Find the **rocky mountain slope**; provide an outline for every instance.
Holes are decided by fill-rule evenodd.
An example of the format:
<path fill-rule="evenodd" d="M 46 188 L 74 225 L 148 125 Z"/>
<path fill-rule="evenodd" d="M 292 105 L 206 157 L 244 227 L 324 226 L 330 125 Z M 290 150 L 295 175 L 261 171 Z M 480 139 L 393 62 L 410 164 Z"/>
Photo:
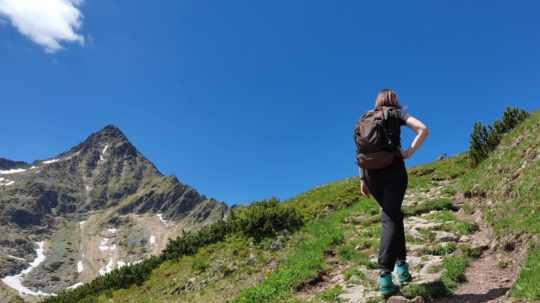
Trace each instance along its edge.
<path fill-rule="evenodd" d="M 3 282 L 0 288 L 0 296 L 16 293 L 30 300 L 32 296 L 53 294 L 70 287 L 74 288 L 114 269 L 159 253 L 165 246 L 170 238 L 211 223 L 227 216 L 228 208 L 224 203 L 205 197 L 192 188 L 180 182 L 173 176 L 164 176 L 133 146 L 119 129 L 113 126 L 109 126 L 89 136 L 84 142 L 51 159 L 36 161 L 30 164 L 0 158 L 0 276 Z"/>

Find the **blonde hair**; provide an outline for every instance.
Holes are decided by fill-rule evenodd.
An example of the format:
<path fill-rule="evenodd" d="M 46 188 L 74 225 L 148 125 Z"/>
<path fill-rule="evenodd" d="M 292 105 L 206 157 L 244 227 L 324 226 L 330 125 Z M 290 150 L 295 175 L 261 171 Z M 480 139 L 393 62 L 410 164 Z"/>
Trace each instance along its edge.
<path fill-rule="evenodd" d="M 375 106 L 391 106 L 399 108 L 401 108 L 398 97 L 395 91 L 391 89 L 382 89 L 378 94 L 375 101 Z"/>

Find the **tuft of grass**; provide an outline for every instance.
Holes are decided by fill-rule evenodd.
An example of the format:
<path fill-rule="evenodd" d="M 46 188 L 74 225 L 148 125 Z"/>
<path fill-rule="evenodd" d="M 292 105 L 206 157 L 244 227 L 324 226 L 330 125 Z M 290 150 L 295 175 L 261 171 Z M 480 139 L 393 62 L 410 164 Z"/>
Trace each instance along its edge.
<path fill-rule="evenodd" d="M 464 244 L 460 244 L 458 247 L 459 249 L 463 254 L 465 256 L 469 258 L 476 259 L 480 257 L 483 251 L 481 247 L 474 247 L 474 248 L 469 245 Z"/>
<path fill-rule="evenodd" d="M 433 299 L 449 295 L 452 293 L 445 284 L 441 281 L 436 281 L 431 283 L 421 284 L 412 284 L 408 285 L 401 290 L 403 295 L 409 298 L 413 298 L 419 296 L 429 301 L 433 300 Z"/>
<path fill-rule="evenodd" d="M 405 208 L 404 211 L 405 215 L 410 216 L 416 216 L 433 211 L 452 210 L 458 210 L 453 204 L 451 199 L 447 198 L 438 198 L 436 199 L 428 200 L 413 207 Z"/>
<path fill-rule="evenodd" d="M 516 298 L 532 300 L 540 300 L 540 288 L 538 287 L 538 283 L 540 280 L 540 248 L 531 248 L 529 251 L 528 257 L 525 265 L 520 273 L 516 282 L 513 286 L 511 290 L 511 295 Z"/>
<path fill-rule="evenodd" d="M 445 243 L 428 246 L 424 247 L 424 252 L 427 254 L 442 256 L 444 256 L 448 255 L 452 253 L 457 250 L 457 246 L 455 243 L 451 242 L 449 243 Z"/>
<path fill-rule="evenodd" d="M 408 285 L 401 290 L 403 295 L 409 298 L 420 296 L 429 301 L 440 297 L 449 296 L 458 284 L 465 281 L 465 270 L 468 265 L 468 258 L 461 256 L 448 256 L 443 260 L 441 280 L 425 284 L 412 284 Z"/>
<path fill-rule="evenodd" d="M 208 261 L 200 258 L 195 258 L 192 264 L 192 269 L 197 272 L 202 272 L 206 270 L 209 266 L 209 265 Z"/>
<path fill-rule="evenodd" d="M 357 277 L 360 280 L 365 280 L 365 274 L 357 269 L 356 267 L 348 267 L 343 273 L 345 280 L 348 281 L 352 279 L 353 277 Z"/>
<path fill-rule="evenodd" d="M 339 302 L 338 297 L 343 291 L 342 287 L 338 285 L 335 286 L 327 289 L 317 296 L 320 300 L 326 303 L 337 302 Z"/>
<path fill-rule="evenodd" d="M 355 248 L 352 244 L 348 243 L 344 244 L 339 247 L 337 253 L 340 260 L 344 262 L 351 261 L 359 260 L 360 258 L 360 254 Z"/>
<path fill-rule="evenodd" d="M 455 289 L 459 283 L 465 282 L 466 280 L 465 274 L 465 270 L 469 263 L 469 261 L 466 257 L 462 256 L 451 256 L 443 259 L 443 271 L 441 279 L 447 288 L 451 289 Z"/>
<path fill-rule="evenodd" d="M 476 224 L 471 222 L 462 221 L 458 221 L 454 226 L 454 230 L 460 234 L 463 235 L 470 235 L 478 231 L 480 227 Z"/>

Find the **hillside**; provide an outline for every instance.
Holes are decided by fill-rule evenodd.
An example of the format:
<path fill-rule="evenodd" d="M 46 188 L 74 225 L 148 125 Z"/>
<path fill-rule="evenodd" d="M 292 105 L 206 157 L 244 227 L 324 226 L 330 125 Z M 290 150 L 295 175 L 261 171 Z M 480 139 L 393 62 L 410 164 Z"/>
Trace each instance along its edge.
<path fill-rule="evenodd" d="M 380 230 L 379 209 L 375 201 L 359 196 L 358 178 L 351 178 L 320 186 L 279 204 L 274 200 L 255 203 L 251 206 L 234 208 L 229 219 L 170 242 L 160 257 L 115 271 L 87 285 L 54 298 L 49 298 L 47 302 L 329 302 L 361 303 L 382 301 L 376 291 L 376 255 Z M 458 302 L 505 302 L 509 300 L 531 301 L 540 299 L 540 292 L 537 287 L 540 269 L 539 222 L 540 193 L 537 189 L 540 153 L 540 139 L 535 135 L 540 129 L 540 112 L 535 112 L 527 120 L 505 135 L 496 150 L 476 168 L 471 169 L 467 155 L 463 154 L 409 169 L 409 185 L 404 206 L 409 257 L 414 281 L 402 290 L 402 295 L 415 301 Z M 407 302 L 405 298 L 391 298 L 396 302 Z M 298 222 L 296 215 L 302 216 L 302 225 Z"/>
<path fill-rule="evenodd" d="M 59 292 L 67 288 L 74 288 L 112 270 L 160 253 L 171 238 L 189 230 L 198 228 L 223 218 L 229 210 L 225 204 L 205 197 L 192 188 L 179 182 L 174 176 L 164 176 L 134 147 L 120 130 L 113 126 L 107 126 L 68 151 L 47 160 L 40 160 L 30 163 L 0 159 L 0 255 L 0 298 L 17 294 L 30 301 L 36 296 L 45 296 Z"/>

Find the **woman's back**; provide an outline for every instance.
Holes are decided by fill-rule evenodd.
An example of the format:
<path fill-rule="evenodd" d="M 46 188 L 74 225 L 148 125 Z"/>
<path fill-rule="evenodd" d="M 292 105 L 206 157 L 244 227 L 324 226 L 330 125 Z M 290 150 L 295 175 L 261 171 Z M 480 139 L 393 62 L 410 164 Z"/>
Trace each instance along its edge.
<path fill-rule="evenodd" d="M 361 191 L 366 195 L 372 194 L 382 209 L 381 215 L 382 231 L 379 249 L 378 263 L 381 271 L 379 278 L 379 289 L 382 295 L 387 296 L 400 289 L 393 283 L 391 272 L 395 270 L 399 278 L 400 284 L 409 282 L 412 278 L 408 270 L 408 266 L 406 262 L 406 243 L 404 231 L 403 216 L 401 208 L 408 183 L 408 178 L 404 160 L 411 157 L 424 141 L 428 133 L 427 127 L 420 121 L 412 116 L 402 109 L 398 101 L 397 95 L 394 91 L 386 89 L 380 92 L 376 100 L 376 109 L 383 109 L 394 114 L 382 118 L 389 123 L 382 123 L 389 140 L 399 152 L 399 156 L 393 157 L 388 166 L 375 169 L 360 169 L 362 173 Z M 417 135 L 408 149 L 401 149 L 401 125 L 409 126 Z"/>

